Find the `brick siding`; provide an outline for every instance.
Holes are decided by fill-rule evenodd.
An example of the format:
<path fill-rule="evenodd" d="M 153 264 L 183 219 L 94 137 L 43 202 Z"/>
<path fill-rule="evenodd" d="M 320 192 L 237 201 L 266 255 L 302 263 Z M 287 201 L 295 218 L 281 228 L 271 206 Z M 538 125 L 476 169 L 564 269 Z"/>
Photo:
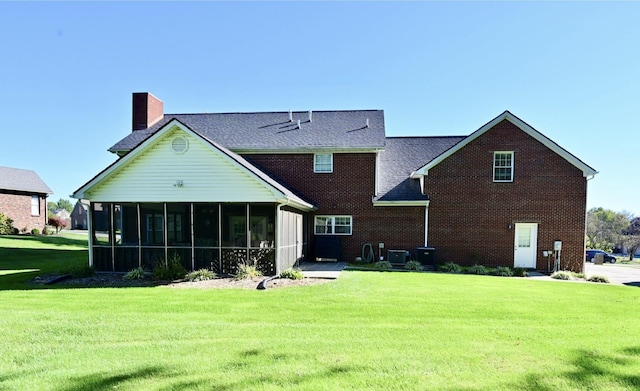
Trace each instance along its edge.
<path fill-rule="evenodd" d="M 0 195 L 0 212 L 9 217 L 13 220 L 13 226 L 19 230 L 25 229 L 29 232 L 36 227 L 41 233 L 46 224 L 46 198 L 40 195 L 40 216 L 31 216 L 31 194 L 15 193 L 10 193 L 2 192 Z"/>
<path fill-rule="evenodd" d="M 536 262 L 537 270 L 546 270 L 548 259 L 542 255 L 542 250 L 552 250 L 554 240 L 562 240 L 563 244 L 561 256 L 563 269 L 582 271 L 584 256 L 584 233 L 586 214 L 586 180 L 580 170 L 508 121 L 504 120 L 431 169 L 425 179 L 425 191 L 430 196 L 429 219 L 429 245 L 435 247 L 438 262 L 450 261 L 465 265 L 477 263 L 487 266 L 514 266 L 514 228 L 516 222 L 527 222 L 538 223 L 537 257 Z M 514 151 L 514 181 L 510 183 L 493 183 L 493 155 L 494 151 Z"/>
<path fill-rule="evenodd" d="M 352 235 L 339 236 L 342 243 L 342 256 L 344 261 L 352 261 L 361 254 L 364 243 L 372 243 L 377 258 L 379 256 L 378 243 L 384 243 L 383 254 L 386 258 L 387 250 L 392 249 L 412 250 L 424 244 L 424 207 L 373 207 L 372 199 L 375 189 L 375 171 L 376 155 L 372 153 L 335 153 L 333 157 L 333 173 L 314 173 L 314 154 L 252 154 L 243 156 L 248 160 L 267 173 L 299 194 L 318 208 L 308 219 L 308 232 L 312 233 L 309 243 L 311 259 L 314 259 L 313 237 L 314 227 L 314 215 L 351 215 L 353 219 Z"/>

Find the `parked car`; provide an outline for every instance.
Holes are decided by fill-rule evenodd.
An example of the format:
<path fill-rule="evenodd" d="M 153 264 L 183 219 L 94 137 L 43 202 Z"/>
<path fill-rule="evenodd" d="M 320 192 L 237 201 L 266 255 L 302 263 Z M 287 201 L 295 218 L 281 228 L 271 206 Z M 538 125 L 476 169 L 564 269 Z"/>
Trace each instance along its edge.
<path fill-rule="evenodd" d="M 595 254 L 603 254 L 603 258 L 604 262 L 616 263 L 617 260 L 616 257 L 604 251 L 600 250 L 586 250 L 586 253 L 585 258 L 587 262 L 593 262 L 593 257 L 594 259 Z"/>

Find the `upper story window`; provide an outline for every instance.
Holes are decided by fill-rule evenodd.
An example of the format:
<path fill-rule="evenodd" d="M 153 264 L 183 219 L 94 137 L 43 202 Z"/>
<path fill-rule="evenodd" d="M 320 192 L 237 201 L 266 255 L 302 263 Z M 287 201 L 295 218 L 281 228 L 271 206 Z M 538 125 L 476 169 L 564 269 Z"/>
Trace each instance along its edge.
<path fill-rule="evenodd" d="M 323 153 L 321 154 L 314 154 L 314 173 L 333 173 L 333 154 L 329 153 Z"/>
<path fill-rule="evenodd" d="M 510 151 L 500 151 L 498 152 L 494 152 L 493 167 L 493 182 L 513 182 L 514 164 L 514 153 Z"/>
<path fill-rule="evenodd" d="M 34 216 L 39 216 L 40 214 L 40 197 L 36 195 L 32 195 L 31 200 L 31 215 Z"/>
<path fill-rule="evenodd" d="M 352 216 L 315 216 L 314 229 L 315 234 L 320 235 L 352 235 Z"/>

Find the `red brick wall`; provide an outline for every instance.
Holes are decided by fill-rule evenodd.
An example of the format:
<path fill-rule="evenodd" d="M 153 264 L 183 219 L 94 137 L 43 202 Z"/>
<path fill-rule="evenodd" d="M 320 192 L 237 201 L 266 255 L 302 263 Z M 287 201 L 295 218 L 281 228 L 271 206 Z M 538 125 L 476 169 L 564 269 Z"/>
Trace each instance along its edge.
<path fill-rule="evenodd" d="M 372 199 L 375 189 L 375 169 L 376 155 L 372 153 L 336 153 L 333 158 L 333 173 L 314 173 L 314 155 L 310 154 L 245 155 L 244 157 L 318 207 L 317 211 L 310 216 L 308 230 L 313 233 L 314 215 L 351 215 L 353 219 L 353 233 L 349 236 L 340 236 L 343 249 L 343 260 L 352 261 L 361 254 L 363 244 L 371 242 L 378 257 L 378 243 L 384 243 L 383 256 L 390 249 L 399 249 L 412 250 L 416 247 L 424 245 L 424 225 L 425 213 L 423 207 L 373 207 Z M 310 254 L 313 260 L 313 236 L 310 242 Z"/>
<path fill-rule="evenodd" d="M 514 266 L 514 230 L 507 227 L 518 222 L 538 222 L 537 261 L 537 270 L 547 270 L 547 258 L 543 257 L 542 251 L 553 249 L 553 240 L 562 240 L 563 246 L 561 256 L 563 269 L 582 271 L 584 255 L 584 239 L 586 196 L 586 180 L 581 171 L 509 122 L 504 120 L 430 170 L 425 179 L 425 189 L 430 198 L 428 244 L 436 248 L 437 262 L 454 262 L 465 265 L 477 263 L 487 266 Z M 514 151 L 514 181 L 510 183 L 493 183 L 493 151 Z"/>
<path fill-rule="evenodd" d="M 31 194 L 0 193 L 0 212 L 9 217 L 13 220 L 13 226 L 22 231 L 25 227 L 28 233 L 34 228 L 37 228 L 41 233 L 46 224 L 46 198 L 42 196 L 40 198 L 40 216 L 31 216 Z"/>

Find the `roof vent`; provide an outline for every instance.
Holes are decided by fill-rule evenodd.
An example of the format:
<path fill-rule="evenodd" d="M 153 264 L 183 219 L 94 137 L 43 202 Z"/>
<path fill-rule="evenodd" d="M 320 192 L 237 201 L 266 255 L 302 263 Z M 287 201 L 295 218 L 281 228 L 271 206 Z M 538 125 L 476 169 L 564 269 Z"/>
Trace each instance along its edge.
<path fill-rule="evenodd" d="M 312 122 L 312 112 L 310 109 L 308 112 L 309 120 L 309 122 Z"/>
<path fill-rule="evenodd" d="M 365 128 L 369 128 L 370 126 L 369 121 L 369 117 L 368 119 L 367 117 L 366 122 Z"/>
<path fill-rule="evenodd" d="M 171 148 L 175 153 L 180 154 L 181 154 L 187 151 L 188 147 L 188 140 L 181 136 L 179 136 L 174 138 L 171 144 Z"/>
<path fill-rule="evenodd" d="M 301 129 L 301 121 L 299 120 L 297 120 L 297 129 Z"/>
<path fill-rule="evenodd" d="M 293 122 L 293 114 L 291 110 L 289 112 L 289 122 Z"/>

